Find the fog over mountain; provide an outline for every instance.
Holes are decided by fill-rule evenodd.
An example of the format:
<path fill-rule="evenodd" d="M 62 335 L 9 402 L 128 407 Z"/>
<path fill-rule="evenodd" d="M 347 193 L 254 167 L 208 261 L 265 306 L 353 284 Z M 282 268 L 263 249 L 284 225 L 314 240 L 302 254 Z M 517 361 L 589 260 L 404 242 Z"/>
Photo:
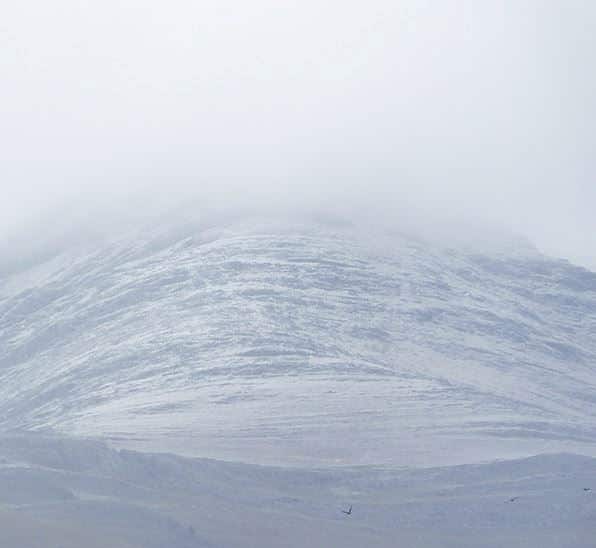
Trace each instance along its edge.
<path fill-rule="evenodd" d="M 338 1 L 314 2 L 150 0 L 86 2 L 25 0 L 0 6 L 0 547 L 5 548 L 143 548 L 360 546 L 592 548 L 596 532 L 596 216 L 595 98 L 596 4 L 582 1 Z"/>
<path fill-rule="evenodd" d="M 131 188 L 145 189 L 144 199 L 126 203 L 127 214 L 189 191 L 200 197 L 211 187 L 238 200 L 294 204 L 297 200 L 318 207 L 321 194 L 338 203 L 355 193 L 370 205 L 412 204 L 419 216 L 439 214 L 488 221 L 525 235 L 544 251 L 595 268 L 596 230 L 592 209 L 596 199 L 593 127 L 596 119 L 596 82 L 592 68 L 596 31 L 596 8 L 587 2 L 513 1 L 493 3 L 374 0 L 365 9 L 360 2 L 338 1 L 279 4 L 270 0 L 209 2 L 140 0 L 87 2 L 25 0 L 0 7 L 1 138 L 2 227 L 23 226 L 48 209 L 85 209 L 99 201 L 120 203 Z"/>

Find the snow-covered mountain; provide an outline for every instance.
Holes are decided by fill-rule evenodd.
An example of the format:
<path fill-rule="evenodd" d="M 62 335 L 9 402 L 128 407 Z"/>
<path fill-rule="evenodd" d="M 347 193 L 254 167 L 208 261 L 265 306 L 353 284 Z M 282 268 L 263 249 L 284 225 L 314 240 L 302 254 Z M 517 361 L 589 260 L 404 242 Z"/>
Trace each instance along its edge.
<path fill-rule="evenodd" d="M 357 227 L 348 223 L 239 220 L 218 226 L 179 222 L 166 227 L 127 231 L 98 243 L 69 245 L 18 268 L 4 269 L 0 283 L 0 429 L 53 430 L 70 434 L 100 436 L 122 446 L 260 463 L 426 465 L 464 463 L 561 451 L 596 454 L 596 274 L 543 256 L 522 242 L 511 241 L 481 252 L 472 245 L 419 238 L 395 231 Z"/>

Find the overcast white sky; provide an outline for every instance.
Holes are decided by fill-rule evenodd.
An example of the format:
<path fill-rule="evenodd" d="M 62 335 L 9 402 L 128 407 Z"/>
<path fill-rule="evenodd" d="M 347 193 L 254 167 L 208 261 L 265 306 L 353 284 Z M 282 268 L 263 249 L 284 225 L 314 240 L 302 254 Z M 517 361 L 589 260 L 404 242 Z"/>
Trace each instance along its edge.
<path fill-rule="evenodd" d="M 185 188 L 211 184 L 242 199 L 265 200 L 272 194 L 315 204 L 320 193 L 330 201 L 360 194 L 370 202 L 409 204 L 423 216 L 435 211 L 498 223 L 526 235 L 547 253 L 565 257 L 596 270 L 596 70 L 596 2 L 573 0 L 456 1 L 244 0 L 8 0 L 0 3 L 0 230 L 28 223 L 45 208 L 74 197 L 82 202 L 122 200 L 122 190 L 151 183 L 151 198 L 156 202 Z M 138 201 L 130 209 L 144 208 Z"/>

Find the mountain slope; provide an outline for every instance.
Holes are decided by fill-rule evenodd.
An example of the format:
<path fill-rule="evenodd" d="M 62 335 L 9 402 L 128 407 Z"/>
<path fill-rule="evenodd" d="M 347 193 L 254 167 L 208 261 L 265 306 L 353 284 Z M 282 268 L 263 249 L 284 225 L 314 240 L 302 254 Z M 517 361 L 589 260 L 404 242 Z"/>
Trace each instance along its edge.
<path fill-rule="evenodd" d="M 95 247 L 73 246 L 22 271 L 3 275 L 0 292 L 0 426 L 5 429 L 51 429 L 78 434 L 104 436 L 126 446 L 246 461 L 280 463 L 376 463 L 427 465 L 466 462 L 571 449 L 596 455 L 596 274 L 544 257 L 520 244 L 482 254 L 470 246 L 440 244 L 397 233 L 327 223 L 261 222 L 237 221 L 219 229 L 184 225 L 128 233 Z"/>

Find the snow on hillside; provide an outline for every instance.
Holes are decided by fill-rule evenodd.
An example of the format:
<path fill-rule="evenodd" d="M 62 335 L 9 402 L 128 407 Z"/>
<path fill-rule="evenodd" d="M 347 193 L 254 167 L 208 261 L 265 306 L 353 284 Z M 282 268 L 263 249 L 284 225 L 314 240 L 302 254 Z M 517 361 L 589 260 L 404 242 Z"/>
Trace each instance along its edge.
<path fill-rule="evenodd" d="M 220 546 L 230 548 L 272 548 L 309 546 L 443 548 L 515 547 L 570 548 L 593 548 L 596 529 L 596 491 L 585 490 L 596 487 L 596 459 L 562 454 L 489 464 L 412 470 L 401 470 L 364 467 L 317 470 L 264 467 L 113 450 L 97 442 L 48 436 L 14 435 L 0 437 L 0 540 L 3 548 L 77 548 L 81 546 L 121 548 L 192 548 Z M 354 509 L 349 517 L 341 512 L 351 505 Z"/>
<path fill-rule="evenodd" d="M 0 428 L 54 431 L 104 437 L 117 446 L 250 462 L 288 465 L 363 464 L 429 466 L 476 462 L 562 451 L 596 455 L 596 274 L 550 258 L 517 243 L 482 253 L 470 245 L 440 243 L 378 229 L 360 230 L 347 224 L 236 221 L 214 229 L 187 225 L 126 233 L 96 246 L 76 245 L 3 274 L 0 284 Z"/>

